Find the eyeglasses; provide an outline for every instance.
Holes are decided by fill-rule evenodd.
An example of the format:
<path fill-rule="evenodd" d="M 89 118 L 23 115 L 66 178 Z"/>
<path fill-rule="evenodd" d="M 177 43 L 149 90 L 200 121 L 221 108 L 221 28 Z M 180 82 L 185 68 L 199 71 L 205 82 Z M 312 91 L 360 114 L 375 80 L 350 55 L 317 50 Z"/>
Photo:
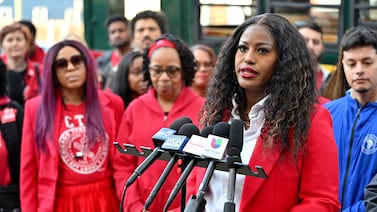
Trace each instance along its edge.
<path fill-rule="evenodd" d="M 161 77 L 164 72 L 168 73 L 167 74 L 170 78 L 174 78 L 177 77 L 181 70 L 181 68 L 179 67 L 173 66 L 169 66 L 165 68 L 164 68 L 157 66 L 149 66 L 149 71 L 152 77 L 156 77 L 157 78 Z"/>
<path fill-rule="evenodd" d="M 56 60 L 53 64 L 53 66 L 56 72 L 64 72 L 66 71 L 68 67 L 68 63 L 70 62 L 75 68 L 81 68 L 84 64 L 84 60 L 85 58 L 81 55 L 75 55 L 71 57 L 69 61 L 68 60 L 64 58 Z"/>
<path fill-rule="evenodd" d="M 198 62 L 198 60 L 195 64 L 197 70 L 198 69 L 201 67 L 206 68 L 204 69 L 208 69 L 213 68 L 213 64 L 210 62 Z"/>

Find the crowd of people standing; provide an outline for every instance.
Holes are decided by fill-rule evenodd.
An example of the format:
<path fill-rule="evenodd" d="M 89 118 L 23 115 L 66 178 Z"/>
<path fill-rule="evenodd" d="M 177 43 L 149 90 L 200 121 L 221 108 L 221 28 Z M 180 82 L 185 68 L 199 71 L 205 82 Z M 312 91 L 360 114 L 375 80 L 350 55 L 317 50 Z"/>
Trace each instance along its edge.
<path fill-rule="evenodd" d="M 105 24 L 111 49 L 99 55 L 88 48 L 84 40 L 72 33 L 44 52 L 35 42 L 36 30 L 31 22 L 24 20 L 3 27 L 0 32 L 1 59 L 0 68 L 0 211 L 118 211 L 163 211 L 166 202 L 180 176 L 179 172 L 171 172 L 153 202 L 145 209 L 145 202 L 160 175 L 166 166 L 166 161 L 156 161 L 125 191 L 125 183 L 145 158 L 119 152 L 113 145 L 114 141 L 139 147 L 157 148 L 151 137 L 160 129 L 168 127 L 181 117 L 188 117 L 198 129 L 239 120 L 244 124 L 243 134 L 242 163 L 251 167 L 262 166 L 268 177 L 264 179 L 238 174 L 235 180 L 236 188 L 234 195 L 235 211 L 333 211 L 356 212 L 377 210 L 377 127 L 373 124 L 377 117 L 377 31 L 367 27 L 352 27 L 341 37 L 337 69 L 331 73 L 320 66 L 320 58 L 323 52 L 322 28 L 313 19 L 292 23 L 281 15 L 269 13 L 252 16 L 239 25 L 223 43 L 218 53 L 205 44 L 189 45 L 177 36 L 169 33 L 165 13 L 147 10 L 139 13 L 131 20 L 119 15 L 110 16 Z M 205 211 L 223 211 L 228 191 L 228 172 L 215 170 L 205 194 Z M 186 183 L 187 191 L 184 196 L 195 195 L 200 187 L 206 170 L 195 166 Z M 179 194 L 167 210 L 172 211 L 183 210 Z"/>

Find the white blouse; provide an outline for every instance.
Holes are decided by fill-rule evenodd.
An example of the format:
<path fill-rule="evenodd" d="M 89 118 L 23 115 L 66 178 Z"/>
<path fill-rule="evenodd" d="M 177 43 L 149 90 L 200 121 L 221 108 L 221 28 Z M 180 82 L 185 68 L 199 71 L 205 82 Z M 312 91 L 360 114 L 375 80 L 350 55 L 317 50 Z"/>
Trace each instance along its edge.
<path fill-rule="evenodd" d="M 243 164 L 248 164 L 255 147 L 256 143 L 261 131 L 263 125 L 265 121 L 265 114 L 263 110 L 263 106 L 265 101 L 268 97 L 268 95 L 252 107 L 248 114 L 250 121 L 250 126 L 244 133 L 243 148 L 241 154 L 241 159 Z M 227 172 L 215 170 L 210 182 L 208 190 L 204 197 L 206 201 L 205 211 L 210 212 L 222 212 L 224 209 L 224 203 L 227 202 L 227 196 L 229 173 Z M 236 206 L 236 211 L 239 211 L 240 202 L 244 183 L 245 175 L 237 174 L 236 177 L 236 185 L 234 198 L 234 202 Z M 240 116 L 236 114 L 235 109 L 237 106 L 233 98 L 233 109 L 231 113 L 231 119 L 229 123 L 234 119 L 240 119 Z"/>

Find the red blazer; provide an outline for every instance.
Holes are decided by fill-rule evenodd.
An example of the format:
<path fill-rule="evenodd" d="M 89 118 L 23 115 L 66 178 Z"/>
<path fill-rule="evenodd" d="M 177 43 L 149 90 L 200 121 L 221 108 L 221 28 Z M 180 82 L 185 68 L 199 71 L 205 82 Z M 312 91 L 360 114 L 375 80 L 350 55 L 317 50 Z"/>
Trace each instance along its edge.
<path fill-rule="evenodd" d="M 321 106 L 317 106 L 311 122 L 311 126 L 308 133 L 307 146 L 304 154 L 299 155 L 296 162 L 292 159 L 292 155 L 288 151 L 283 152 L 276 148 L 266 150 L 263 146 L 263 141 L 259 138 L 249 163 L 251 169 L 258 165 L 262 166 L 268 177 L 266 179 L 249 176 L 246 177 L 241 198 L 240 211 L 244 212 L 253 211 L 269 211 L 280 212 L 293 211 L 312 212 L 339 211 L 340 205 L 338 199 L 338 168 L 337 149 L 332 130 L 332 124 L 329 112 Z M 197 168 L 191 175 L 188 182 L 188 198 L 191 194 L 195 194 L 201 182 L 204 175 L 205 169 L 201 168 Z"/>
<path fill-rule="evenodd" d="M 21 156 L 21 170 L 20 181 L 21 207 L 23 211 L 32 212 L 51 212 L 54 208 L 55 196 L 58 174 L 59 152 L 58 148 L 53 141 L 47 141 L 47 153 L 39 153 L 34 138 L 34 131 L 36 123 L 36 112 L 40 103 L 40 97 L 36 97 L 26 102 L 25 109 L 24 124 L 22 137 Z M 99 96 L 102 107 L 104 110 L 103 116 L 106 132 L 108 133 L 111 146 L 115 138 L 123 110 L 123 102 L 120 97 L 100 91 Z M 105 168 L 117 169 L 121 169 L 125 166 L 122 164 L 117 164 L 119 155 L 120 154 L 115 147 L 110 146 L 108 162 L 110 165 Z M 57 105 L 56 117 L 60 117 L 61 111 Z M 56 119 L 54 125 L 58 130 L 59 119 Z M 58 133 L 53 133 L 53 138 L 55 142 L 58 137 Z M 58 97 L 57 102 L 62 101 Z"/>

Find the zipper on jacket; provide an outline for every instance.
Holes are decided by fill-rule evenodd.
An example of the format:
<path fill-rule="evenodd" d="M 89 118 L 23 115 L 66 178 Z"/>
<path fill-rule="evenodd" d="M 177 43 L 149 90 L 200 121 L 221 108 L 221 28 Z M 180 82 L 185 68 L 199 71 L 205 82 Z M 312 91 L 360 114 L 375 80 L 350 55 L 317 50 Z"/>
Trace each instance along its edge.
<path fill-rule="evenodd" d="M 163 120 L 165 124 L 168 118 L 168 114 L 166 113 L 165 112 Z"/>
<path fill-rule="evenodd" d="M 345 175 L 343 179 L 343 188 L 341 196 L 341 210 L 345 209 L 344 208 L 344 197 L 346 188 L 346 184 L 349 172 L 350 165 L 351 159 L 352 150 L 353 146 L 355 129 L 357 123 L 360 117 L 361 109 L 362 111 L 362 106 L 357 102 L 359 106 L 358 110 L 357 111 L 356 118 L 353 124 L 352 128 L 350 141 L 349 150 L 347 158 L 347 163 Z"/>

